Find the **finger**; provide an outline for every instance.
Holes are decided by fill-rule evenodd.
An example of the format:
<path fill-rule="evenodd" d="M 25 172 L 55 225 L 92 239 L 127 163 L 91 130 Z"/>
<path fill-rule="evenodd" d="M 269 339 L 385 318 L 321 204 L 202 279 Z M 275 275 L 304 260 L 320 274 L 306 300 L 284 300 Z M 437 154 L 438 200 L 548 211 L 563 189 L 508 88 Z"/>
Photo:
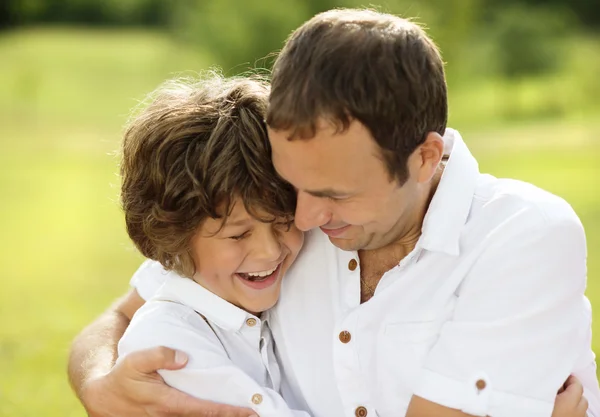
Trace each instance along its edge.
<path fill-rule="evenodd" d="M 570 385 L 577 382 L 578 380 L 575 376 L 571 375 L 570 375 L 561 386 L 558 391 L 557 394 L 560 394 L 565 391 L 566 388 Z"/>
<path fill-rule="evenodd" d="M 124 358 L 124 366 L 128 366 L 140 373 L 145 374 L 153 373 L 160 369 L 164 369 L 175 370 L 183 367 L 187 364 L 188 357 L 184 352 L 178 351 L 164 347 L 157 347 L 149 349 L 133 352 Z"/>
<path fill-rule="evenodd" d="M 580 383 L 579 379 L 573 375 L 570 375 L 567 379 L 564 384 L 565 388 L 569 386 L 570 385 Z"/>
<path fill-rule="evenodd" d="M 582 396 L 583 394 L 583 386 L 580 381 L 576 378 L 572 376 L 566 381 L 567 386 L 565 390 L 565 393 L 569 393 L 574 397 L 576 396 L 578 401 Z"/>
<path fill-rule="evenodd" d="M 587 399 L 584 397 L 582 397 L 579 403 L 576 408 L 576 414 L 574 415 L 584 417 L 586 416 L 589 405 Z"/>

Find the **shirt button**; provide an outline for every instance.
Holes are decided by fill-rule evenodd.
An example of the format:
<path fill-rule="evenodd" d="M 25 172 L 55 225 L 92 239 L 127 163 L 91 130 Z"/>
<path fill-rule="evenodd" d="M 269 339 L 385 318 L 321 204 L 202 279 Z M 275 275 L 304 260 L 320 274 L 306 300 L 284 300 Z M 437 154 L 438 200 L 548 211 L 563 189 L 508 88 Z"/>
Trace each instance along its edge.
<path fill-rule="evenodd" d="M 256 319 L 252 318 L 248 318 L 246 321 L 247 326 L 252 327 L 256 325 L 257 323 Z"/>
<path fill-rule="evenodd" d="M 262 403 L 263 399 L 262 395 L 260 394 L 254 394 L 251 399 L 252 403 L 258 405 Z"/>
<path fill-rule="evenodd" d="M 348 268 L 350 271 L 354 271 L 357 267 L 358 266 L 358 262 L 354 259 L 351 259 L 348 264 Z"/>
<path fill-rule="evenodd" d="M 356 408 L 355 412 L 355 416 L 358 417 L 366 417 L 368 413 L 368 411 L 365 407 L 361 406 L 360 406 Z"/>
<path fill-rule="evenodd" d="M 351 336 L 350 332 L 346 331 L 342 331 L 339 335 L 339 340 L 343 343 L 345 344 L 351 341 Z"/>
<path fill-rule="evenodd" d="M 478 380 L 477 380 L 476 384 L 475 384 L 478 390 L 480 390 L 480 391 L 485 389 L 487 385 L 485 381 L 486 380 L 480 379 Z"/>

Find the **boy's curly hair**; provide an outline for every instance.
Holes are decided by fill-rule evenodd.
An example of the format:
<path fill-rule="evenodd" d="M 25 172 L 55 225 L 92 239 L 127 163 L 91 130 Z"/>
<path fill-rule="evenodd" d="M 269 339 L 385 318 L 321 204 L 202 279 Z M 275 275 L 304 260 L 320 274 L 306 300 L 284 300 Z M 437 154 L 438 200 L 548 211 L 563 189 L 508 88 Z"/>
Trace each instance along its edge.
<path fill-rule="evenodd" d="M 264 120 L 270 88 L 266 82 L 252 78 L 225 78 L 214 74 L 207 78 L 199 80 L 182 79 L 169 81 L 151 94 L 151 104 L 133 119 L 127 128 L 122 145 L 121 185 L 121 201 L 125 214 L 127 232 L 143 255 L 184 276 L 190 277 L 196 272 L 189 244 L 204 220 L 208 217 L 226 219 L 231 212 L 235 197 L 240 197 L 249 213 L 262 221 L 292 221 L 295 205 L 295 193 L 292 187 L 277 175 L 271 162 L 271 153 Z"/>

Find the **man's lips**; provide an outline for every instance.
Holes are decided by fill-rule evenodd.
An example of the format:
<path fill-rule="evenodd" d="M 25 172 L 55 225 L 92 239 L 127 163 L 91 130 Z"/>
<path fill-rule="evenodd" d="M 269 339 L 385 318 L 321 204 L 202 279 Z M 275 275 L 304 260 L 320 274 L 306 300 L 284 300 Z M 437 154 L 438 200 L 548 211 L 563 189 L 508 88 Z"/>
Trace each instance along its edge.
<path fill-rule="evenodd" d="M 339 228 L 333 229 L 329 229 L 321 227 L 320 228 L 324 233 L 331 237 L 337 237 L 343 234 L 346 230 L 350 228 L 351 225 L 346 225 L 346 226 Z"/>

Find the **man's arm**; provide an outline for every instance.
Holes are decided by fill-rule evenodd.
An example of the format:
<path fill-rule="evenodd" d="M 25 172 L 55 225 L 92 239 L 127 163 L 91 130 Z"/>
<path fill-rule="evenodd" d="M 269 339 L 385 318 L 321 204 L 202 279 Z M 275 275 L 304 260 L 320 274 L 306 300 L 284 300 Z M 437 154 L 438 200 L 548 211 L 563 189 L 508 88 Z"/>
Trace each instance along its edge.
<path fill-rule="evenodd" d="M 585 397 L 583 397 L 583 386 L 575 377 L 571 377 L 566 381 L 565 386 L 557 395 L 554 406 L 554 409 L 551 417 L 585 417 L 588 407 L 588 403 Z M 461 411 L 445 407 L 414 395 L 409 405 L 407 412 L 406 417 L 475 417 Z"/>
<path fill-rule="evenodd" d="M 127 327 L 132 316 L 145 301 L 133 289 L 95 321 L 83 330 L 74 340 L 69 359 L 68 371 L 70 383 L 90 417 L 159 417 L 163 416 L 226 417 L 248 417 L 248 412 L 239 408 L 198 400 L 166 385 L 157 372 L 158 369 L 176 370 L 184 367 L 187 362 L 187 357 L 184 353 L 161 347 L 133 353 L 113 368 L 117 354 L 117 343 Z"/>
<path fill-rule="evenodd" d="M 581 224 L 572 213 L 560 207 L 558 211 L 541 217 L 525 210 L 508 220 L 518 226 L 503 235 L 493 235 L 485 242 L 461 288 L 452 320 L 444 324 L 442 334 L 429 352 L 422 375 L 415 388 L 414 405 L 409 417 L 429 416 L 427 409 L 435 406 L 422 399 L 445 406 L 449 411 L 439 411 L 437 415 L 450 417 L 455 416 L 477 415 L 543 417 L 552 413 L 556 391 L 568 375 L 578 369 L 588 357 L 589 346 L 590 306 L 584 295 L 586 275 L 586 258 L 585 238 Z M 466 414 L 452 414 L 451 408 L 463 410 Z"/>
<path fill-rule="evenodd" d="M 144 304 L 144 300 L 139 296 L 136 290 L 132 290 L 120 299 L 96 320 L 85 328 L 75 339 L 71 347 L 68 368 L 69 381 L 78 398 L 83 401 L 84 388 L 87 382 L 98 378 L 108 373 L 114 365 L 116 358 L 116 349 L 118 341 L 124 333 L 135 311 Z"/>

